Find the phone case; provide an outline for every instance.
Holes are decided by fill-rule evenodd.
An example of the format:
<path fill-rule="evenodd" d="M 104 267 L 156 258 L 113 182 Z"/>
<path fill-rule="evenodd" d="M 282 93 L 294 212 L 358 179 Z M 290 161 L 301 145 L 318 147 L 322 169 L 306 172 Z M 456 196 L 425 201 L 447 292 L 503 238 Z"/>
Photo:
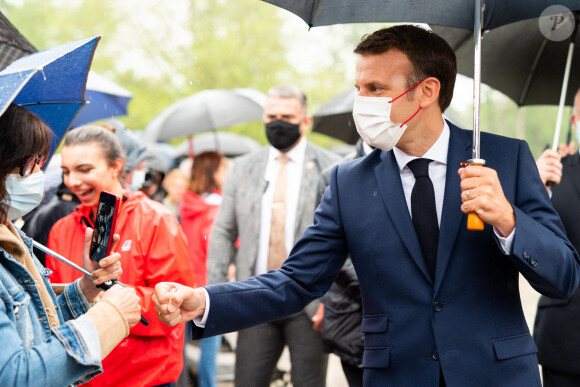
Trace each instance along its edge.
<path fill-rule="evenodd" d="M 99 261 L 109 255 L 110 255 L 111 246 L 115 228 L 116 220 L 120 199 L 117 195 L 104 191 L 102 191 L 99 198 L 99 203 L 94 227 L 94 231 L 90 251 L 90 257 L 92 260 Z"/>

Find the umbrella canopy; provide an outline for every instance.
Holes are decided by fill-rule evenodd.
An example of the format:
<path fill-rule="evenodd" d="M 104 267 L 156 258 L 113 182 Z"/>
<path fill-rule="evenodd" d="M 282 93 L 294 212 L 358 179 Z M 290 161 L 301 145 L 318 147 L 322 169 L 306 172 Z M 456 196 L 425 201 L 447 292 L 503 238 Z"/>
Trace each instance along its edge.
<path fill-rule="evenodd" d="M 327 102 L 318 110 L 313 115 L 313 132 L 321 133 L 343 141 L 349 144 L 355 144 L 360 137 L 357 132 L 352 114 L 354 99 L 357 92 L 354 88 L 350 87 L 337 95 Z"/>
<path fill-rule="evenodd" d="M 405 22 L 426 23 L 461 28 L 474 31 L 474 0 L 361 0 L 357 1 L 347 0 L 262 0 L 288 10 L 301 18 L 311 27 L 335 24 L 369 22 Z M 554 0 L 502 0 L 498 1 L 484 0 L 485 6 L 481 23 L 484 31 L 517 21 L 537 17 L 549 6 L 554 4 Z M 580 5 L 576 0 L 559 0 L 558 4 L 573 10 L 579 9 Z"/>
<path fill-rule="evenodd" d="M 512 99 L 518 106 L 533 105 L 558 105 L 562 87 L 562 83 L 570 41 L 569 39 L 558 41 L 547 39 L 538 27 L 538 19 L 530 19 L 507 25 L 485 33 L 482 38 L 481 69 L 481 81 Z M 458 68 L 458 72 L 469 77 L 473 77 L 474 64 L 472 35 L 466 31 L 433 25 L 433 31 L 448 41 L 456 53 Z M 569 83 L 574 87 L 568 89 L 565 104 L 572 104 L 576 90 L 580 83 L 580 50 L 574 49 Z"/>
<path fill-rule="evenodd" d="M 31 54 L 37 51 L 28 41 L 9 21 L 1 12 L 0 14 L 0 70 L 4 69 L 15 60 L 27 55 Z"/>
<path fill-rule="evenodd" d="M 85 103 L 84 95 L 87 76 L 94 52 L 101 37 L 97 36 L 32 54 L 17 60 L 0 73 L 0 115 L 4 113 L 9 104 L 13 102 L 30 110 L 43 120 L 52 130 L 55 135 L 51 148 L 53 152 L 80 110 Z"/>
<path fill-rule="evenodd" d="M 260 144 L 252 138 L 239 134 L 228 132 L 215 132 L 211 133 L 205 133 L 194 136 L 192 140 L 194 155 L 207 151 L 219 151 L 227 157 L 236 157 L 261 148 Z M 177 159 L 189 156 L 190 145 L 189 140 L 185 140 L 177 146 L 175 153 Z"/>
<path fill-rule="evenodd" d="M 78 115 L 73 124 L 73 128 L 95 121 L 119 116 L 123 116 L 127 114 L 127 107 L 132 97 L 132 93 L 109 79 L 91 70 L 88 76 L 85 95 L 87 103 Z"/>
<path fill-rule="evenodd" d="M 242 89 L 213 89 L 205 90 L 183 99 L 169 106 L 156 116 L 144 129 L 143 137 L 146 142 L 161 142 L 199 132 L 223 128 L 240 123 L 256 120 L 262 118 L 263 110 L 266 99 L 266 95 L 256 89 L 244 88 Z"/>

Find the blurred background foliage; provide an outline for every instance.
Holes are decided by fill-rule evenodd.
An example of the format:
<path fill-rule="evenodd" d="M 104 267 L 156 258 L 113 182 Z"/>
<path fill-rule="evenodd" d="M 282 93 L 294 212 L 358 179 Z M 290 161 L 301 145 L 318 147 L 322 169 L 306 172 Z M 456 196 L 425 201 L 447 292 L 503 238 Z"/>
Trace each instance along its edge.
<path fill-rule="evenodd" d="M 379 24 L 354 24 L 314 28 L 310 30 L 298 17 L 259 0 L 122 0 L 1 0 L 0 9 L 22 34 L 39 50 L 96 35 L 103 35 L 91 68 L 134 93 L 128 116 L 119 118 L 130 128 L 140 131 L 158 113 L 175 101 L 205 89 L 251 87 L 265 92 L 272 86 L 283 83 L 294 83 L 303 88 L 308 96 L 310 113 L 314 112 L 326 101 L 353 84 L 355 63 L 352 51 L 361 36 L 383 26 Z M 552 141 L 557 107 L 528 107 L 521 109 L 500 93 L 484 86 L 482 90 L 481 125 L 482 130 L 528 140 L 535 157 Z M 448 113 L 455 122 L 466 128 L 472 128 L 471 87 L 467 80 L 457 82 L 456 95 Z M 235 126 L 226 130 L 249 136 L 266 144 L 263 126 L 259 121 Z M 325 147 L 333 147 L 342 143 L 323 135 L 310 132 L 309 139 Z M 568 126 L 569 108 L 564 113 L 563 138 Z"/>

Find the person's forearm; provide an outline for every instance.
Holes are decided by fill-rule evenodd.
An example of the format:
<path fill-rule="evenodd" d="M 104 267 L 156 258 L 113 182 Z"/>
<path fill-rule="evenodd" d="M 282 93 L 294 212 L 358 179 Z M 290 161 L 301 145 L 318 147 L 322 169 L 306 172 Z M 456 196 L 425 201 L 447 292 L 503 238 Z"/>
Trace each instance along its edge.
<path fill-rule="evenodd" d="M 98 333 L 99 340 L 101 351 L 101 359 L 104 359 L 123 339 L 129 335 L 129 326 L 120 309 L 112 303 L 107 300 L 102 300 L 89 310 L 86 314 L 91 320 L 95 326 Z"/>

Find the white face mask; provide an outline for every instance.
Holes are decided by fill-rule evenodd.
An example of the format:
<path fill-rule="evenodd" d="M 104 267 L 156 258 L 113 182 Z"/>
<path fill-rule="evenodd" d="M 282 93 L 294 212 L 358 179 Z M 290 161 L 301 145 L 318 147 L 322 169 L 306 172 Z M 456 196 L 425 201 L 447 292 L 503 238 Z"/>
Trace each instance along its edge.
<path fill-rule="evenodd" d="M 393 123 L 390 118 L 391 114 L 392 102 L 393 102 L 413 89 L 423 81 L 421 81 L 398 97 L 394 98 L 355 96 L 353 111 L 353 116 L 357 130 L 362 139 L 369 145 L 387 151 L 391 150 L 399 141 L 407 127 L 405 124 L 419 112 L 420 108 L 407 120 L 401 124 Z"/>
<path fill-rule="evenodd" d="M 9 174 L 6 179 L 6 189 L 10 200 L 3 201 L 9 205 L 7 217 L 10 221 L 17 219 L 27 214 L 39 205 L 42 199 L 44 188 L 44 173 L 42 171 L 32 174 L 23 179 L 19 174 Z"/>
<path fill-rule="evenodd" d="M 141 170 L 134 170 L 132 173 L 132 178 L 131 183 L 129 188 L 133 191 L 137 191 L 141 189 L 145 181 L 146 174 L 145 171 Z"/>

